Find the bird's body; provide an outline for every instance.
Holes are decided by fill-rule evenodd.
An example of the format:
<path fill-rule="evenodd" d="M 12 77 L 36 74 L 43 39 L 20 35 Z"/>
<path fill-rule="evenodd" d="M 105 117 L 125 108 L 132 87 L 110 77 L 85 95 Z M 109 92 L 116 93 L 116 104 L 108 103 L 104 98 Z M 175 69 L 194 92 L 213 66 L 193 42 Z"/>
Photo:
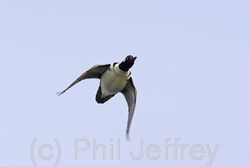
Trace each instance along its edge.
<path fill-rule="evenodd" d="M 58 95 L 61 95 L 74 85 L 84 79 L 92 78 L 96 78 L 100 79 L 100 84 L 96 94 L 96 99 L 97 103 L 104 103 L 114 96 L 116 93 L 121 92 L 124 96 L 127 102 L 129 109 L 129 111 L 127 127 L 126 133 L 128 138 L 130 126 L 131 124 L 135 108 L 136 102 L 136 96 L 137 92 L 132 79 L 130 69 L 133 65 L 136 58 L 130 55 L 125 58 L 125 60 L 120 63 L 114 63 L 102 65 L 96 65 L 90 69 L 85 72 L 80 76 L 70 85 L 63 91 L 58 93 Z"/>
<path fill-rule="evenodd" d="M 113 62 L 110 66 L 110 69 L 106 70 L 103 74 L 100 80 L 100 84 L 102 92 L 102 95 L 103 97 L 115 94 L 123 90 L 125 87 L 127 83 L 130 78 L 130 71 L 124 71 L 120 70 L 118 64 L 113 65 Z"/>

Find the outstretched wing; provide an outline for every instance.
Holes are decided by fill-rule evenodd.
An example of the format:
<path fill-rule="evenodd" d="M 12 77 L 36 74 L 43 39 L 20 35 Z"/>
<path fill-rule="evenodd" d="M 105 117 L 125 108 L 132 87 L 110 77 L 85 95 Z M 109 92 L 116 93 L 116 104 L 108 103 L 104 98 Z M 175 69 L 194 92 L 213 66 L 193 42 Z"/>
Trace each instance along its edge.
<path fill-rule="evenodd" d="M 131 77 L 126 86 L 126 87 L 120 92 L 124 95 L 128 105 L 128 119 L 127 123 L 126 136 L 129 141 L 129 133 L 130 127 L 134 113 L 135 108 L 136 104 L 136 100 L 137 92 L 135 87 L 133 83 L 132 77 Z"/>
<path fill-rule="evenodd" d="M 57 95 L 58 93 L 58 96 L 62 94 L 67 91 L 67 90 L 73 86 L 77 83 L 81 81 L 82 80 L 90 78 L 96 78 L 100 79 L 103 73 L 109 68 L 110 64 L 106 64 L 104 65 L 96 65 L 91 68 L 85 72 L 80 76 L 71 84 L 64 90 L 60 92 L 56 93 Z"/>

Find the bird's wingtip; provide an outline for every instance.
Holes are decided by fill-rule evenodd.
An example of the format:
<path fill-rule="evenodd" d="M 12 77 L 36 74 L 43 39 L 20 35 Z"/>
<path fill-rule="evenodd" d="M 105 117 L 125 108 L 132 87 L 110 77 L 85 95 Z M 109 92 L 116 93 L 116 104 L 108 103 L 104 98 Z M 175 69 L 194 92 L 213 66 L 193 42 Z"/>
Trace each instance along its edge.
<path fill-rule="evenodd" d="M 126 133 L 126 137 L 127 141 L 131 142 L 129 141 L 131 141 L 130 138 L 129 133 Z"/>
<path fill-rule="evenodd" d="M 59 96 L 64 93 L 63 92 L 62 90 L 61 92 L 57 92 L 56 95 Z"/>

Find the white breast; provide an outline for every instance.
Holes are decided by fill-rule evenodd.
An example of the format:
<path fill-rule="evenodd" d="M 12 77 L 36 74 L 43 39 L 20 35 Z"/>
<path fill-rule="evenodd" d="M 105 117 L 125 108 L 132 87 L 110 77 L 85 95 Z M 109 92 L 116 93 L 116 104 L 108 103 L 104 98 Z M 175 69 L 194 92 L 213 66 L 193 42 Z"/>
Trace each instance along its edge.
<path fill-rule="evenodd" d="M 113 64 L 111 64 L 111 68 L 104 73 L 101 78 L 101 83 L 102 96 L 104 97 L 106 96 L 115 94 L 119 92 L 124 89 L 130 76 L 129 77 L 130 72 L 129 71 L 125 72 L 119 69 L 118 64 L 115 65 L 113 69 Z"/>

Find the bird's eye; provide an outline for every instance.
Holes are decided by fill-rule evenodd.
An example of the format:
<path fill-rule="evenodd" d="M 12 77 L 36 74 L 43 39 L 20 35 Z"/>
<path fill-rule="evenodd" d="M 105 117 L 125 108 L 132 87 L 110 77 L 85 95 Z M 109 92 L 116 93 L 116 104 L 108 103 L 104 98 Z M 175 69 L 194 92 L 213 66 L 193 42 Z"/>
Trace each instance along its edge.
<path fill-rule="evenodd" d="M 126 57 L 126 61 L 130 60 L 129 59 L 129 57 Z"/>

